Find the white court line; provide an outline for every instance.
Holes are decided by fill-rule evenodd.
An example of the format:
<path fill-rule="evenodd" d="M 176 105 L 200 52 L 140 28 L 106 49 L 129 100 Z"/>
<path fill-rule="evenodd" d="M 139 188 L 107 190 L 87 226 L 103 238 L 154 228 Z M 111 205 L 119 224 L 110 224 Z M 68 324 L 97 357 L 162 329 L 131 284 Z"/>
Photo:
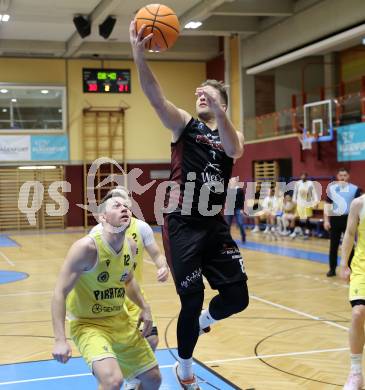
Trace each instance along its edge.
<path fill-rule="evenodd" d="M 91 376 L 92 374 L 91 372 L 89 373 L 74 374 L 59 376 L 45 377 L 29 379 L 24 380 L 12 381 L 4 382 L 0 382 L 0 386 L 10 385 L 13 384 L 26 383 L 44 381 L 61 379 L 68 378 L 82 377 L 87 376 Z M 171 368 L 175 365 L 163 365 L 159 366 L 160 369 L 165 368 Z"/>
<path fill-rule="evenodd" d="M 4 386 L 14 384 L 24 383 L 37 382 L 44 381 L 61 379 L 66 378 L 71 378 L 89 376 L 93 374 L 89 373 L 83 373 L 81 374 L 77 374 L 60 376 L 46 377 L 29 379 L 25 380 L 13 381 L 4 382 L 0 382 L 0 386 Z"/>
<path fill-rule="evenodd" d="M 4 297 L 19 296 L 37 295 L 49 295 L 53 293 L 53 291 L 41 291 L 37 292 L 26 292 L 18 293 L 4 294 L 0 294 L 0 298 Z"/>
<path fill-rule="evenodd" d="M 345 348 L 338 348 L 330 349 L 316 350 L 297 352 L 291 352 L 279 354 L 258 355 L 245 357 L 234 358 L 224 359 L 218 360 L 204 361 L 204 365 L 205 364 L 224 363 L 238 361 L 242 361 L 259 359 L 263 359 L 281 357 L 297 356 L 304 355 L 323 353 L 330 352 L 334 352 L 347 351 L 350 349 L 347 347 Z"/>
<path fill-rule="evenodd" d="M 231 362 L 240 361 L 252 360 L 273 358 L 282 357 L 295 356 L 315 354 L 322 353 L 335 352 L 348 351 L 350 348 L 335 348 L 333 349 L 315 350 L 309 351 L 295 352 L 276 354 L 252 356 L 237 358 L 224 359 L 220 360 L 204 361 L 203 364 L 227 363 Z M 23 383 L 37 382 L 40 381 L 55 380 L 59 379 L 89 376 L 93 374 L 89 373 L 84 373 L 82 374 L 78 374 L 58 376 L 38 378 L 23 380 L 16 381 L 0 382 L 0 386 Z M 172 368 L 174 365 L 160 365 L 159 368 L 161 369 L 168 368 Z"/>
<path fill-rule="evenodd" d="M 328 320 L 323 321 L 320 317 L 314 316 L 310 314 L 291 308 L 290 307 L 275 303 L 265 299 L 252 295 L 250 295 L 250 298 L 269 305 L 297 314 L 317 321 L 321 321 L 321 322 L 331 326 L 336 327 L 343 330 L 349 331 L 349 328 L 332 321 Z"/>
<path fill-rule="evenodd" d="M 295 274 L 294 277 L 297 277 L 304 278 L 316 281 L 323 283 L 330 284 L 335 286 L 340 287 L 347 289 L 349 288 L 349 285 L 344 283 L 340 283 L 327 280 L 322 279 L 324 278 L 315 277 L 310 275 L 302 274 Z"/>
<path fill-rule="evenodd" d="M 9 265 L 14 266 L 15 266 L 15 263 L 8 258 L 4 253 L 0 251 L 1 258 L 2 256 L 3 258 Z"/>

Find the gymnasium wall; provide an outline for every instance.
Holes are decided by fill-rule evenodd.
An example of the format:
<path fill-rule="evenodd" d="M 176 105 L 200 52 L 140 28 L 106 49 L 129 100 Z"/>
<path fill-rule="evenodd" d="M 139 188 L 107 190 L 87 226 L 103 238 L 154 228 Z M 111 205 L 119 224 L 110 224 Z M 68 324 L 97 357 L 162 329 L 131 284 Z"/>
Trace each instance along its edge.
<path fill-rule="evenodd" d="M 303 46 L 324 37 L 353 26 L 364 22 L 364 0 L 324 0 L 318 2 L 314 1 L 310 1 L 314 6 L 308 7 L 304 6 L 305 1 L 296 1 L 293 6 L 298 12 L 287 18 L 267 28 L 258 34 L 242 41 L 242 63 L 244 67 L 250 67 L 282 54 Z M 297 9 L 302 3 L 303 9 Z"/>
<path fill-rule="evenodd" d="M 0 82 L 8 83 L 39 84 L 47 85 L 51 84 L 66 85 L 68 96 L 68 131 L 70 142 L 70 161 L 65 170 L 65 179 L 71 183 L 72 192 L 67 194 L 70 205 L 70 210 L 67 216 L 67 226 L 76 226 L 83 225 L 83 211 L 75 204 L 83 202 L 82 179 L 83 175 L 82 162 L 82 109 L 90 106 L 105 107 L 118 107 L 123 102 L 130 106 L 126 113 L 125 119 L 126 131 L 126 159 L 130 167 L 139 167 L 144 170 L 145 179 L 149 178 L 150 169 L 165 169 L 167 164 L 170 160 L 170 147 L 171 135 L 169 131 L 164 128 L 139 87 L 137 72 L 132 61 L 106 61 L 77 59 L 73 60 L 53 59 L 46 59 L 0 58 Z M 194 114 L 195 110 L 195 88 L 206 79 L 206 62 L 199 62 L 151 61 L 150 65 L 160 82 L 166 97 L 180 107 Z M 130 94 L 94 94 L 84 94 L 82 90 L 82 67 L 102 67 L 107 68 L 131 68 L 132 85 Z M 150 195 L 146 194 L 143 207 L 147 215 L 151 215 Z M 153 221 L 153 217 L 146 220 Z"/>
<path fill-rule="evenodd" d="M 359 79 L 365 75 L 365 46 L 358 46 L 343 51 L 339 53 L 340 74 L 340 78 L 344 83 L 354 80 Z"/>
<path fill-rule="evenodd" d="M 274 73 L 275 75 L 275 93 L 276 111 L 278 111 L 291 107 L 292 94 L 301 94 L 303 88 L 306 93 L 315 92 L 319 95 L 320 88 L 324 85 L 324 77 L 323 56 L 313 56 L 284 65 L 275 69 Z"/>
<path fill-rule="evenodd" d="M 330 177 L 335 176 L 337 168 L 344 167 L 350 170 L 351 181 L 365 190 L 364 161 L 357 161 L 342 163 L 337 161 L 337 156 L 336 141 L 329 142 L 325 142 L 314 144 L 312 150 L 302 152 L 297 136 L 293 137 L 246 144 L 243 156 L 235 163 L 234 174 L 240 176 L 241 181 L 251 181 L 253 178 L 253 162 L 261 160 L 292 159 L 293 177 L 299 177 L 302 172 L 308 172 L 309 176 L 322 177 L 326 176 Z"/>
<path fill-rule="evenodd" d="M 134 65 L 131 61 L 104 61 L 104 68 L 130 68 L 132 80 L 131 93 L 120 95 L 83 94 L 82 89 L 82 67 L 96 67 L 101 66 L 100 61 L 70 60 L 68 64 L 69 78 L 69 103 L 70 151 L 71 161 L 78 161 L 82 160 L 81 151 L 81 134 L 82 108 L 89 106 L 119 106 L 123 101 L 131 107 L 126 112 L 125 122 L 126 128 L 126 161 L 167 161 L 170 157 L 170 132 L 165 129 L 149 104 L 139 85 L 138 78 Z M 150 63 L 152 69 L 158 79 L 167 98 L 180 107 L 191 113 L 195 113 L 195 89 L 205 78 L 205 63 L 185 62 L 155 62 Z"/>
<path fill-rule="evenodd" d="M 139 86 L 137 75 L 133 62 L 129 61 L 104 61 L 104 68 L 130 68 L 132 73 L 132 93 L 120 95 L 86 94 L 82 93 L 82 67 L 101 67 L 101 61 L 87 60 L 70 60 L 34 59 L 0 59 L 0 82 L 34 84 L 59 84 L 68 86 L 68 109 L 71 163 L 78 163 L 82 160 L 81 149 L 82 144 L 81 131 L 82 109 L 89 106 L 119 106 L 123 100 L 131 107 L 126 113 L 126 140 L 127 148 L 126 157 L 128 161 L 168 160 L 170 156 L 170 133 L 163 127 L 144 96 Z M 206 71 L 204 62 L 159 62 L 155 61 L 150 63 L 152 69 L 160 81 L 166 96 L 178 106 L 190 112 L 195 113 L 195 98 L 194 94 L 196 86 L 205 80 Z"/>

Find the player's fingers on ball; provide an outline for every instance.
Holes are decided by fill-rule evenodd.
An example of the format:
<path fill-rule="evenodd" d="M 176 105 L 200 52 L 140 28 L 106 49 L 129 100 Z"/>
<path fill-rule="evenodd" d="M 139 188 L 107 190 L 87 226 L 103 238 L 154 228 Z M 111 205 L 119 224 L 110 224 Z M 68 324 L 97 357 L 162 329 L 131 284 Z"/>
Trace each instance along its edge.
<path fill-rule="evenodd" d="M 143 24 L 139 30 L 137 36 L 137 41 L 140 42 L 143 34 L 146 27 L 146 24 Z"/>
<path fill-rule="evenodd" d="M 153 38 L 153 33 L 150 33 L 150 34 L 143 38 L 142 42 L 141 40 L 142 45 L 144 45 Z"/>

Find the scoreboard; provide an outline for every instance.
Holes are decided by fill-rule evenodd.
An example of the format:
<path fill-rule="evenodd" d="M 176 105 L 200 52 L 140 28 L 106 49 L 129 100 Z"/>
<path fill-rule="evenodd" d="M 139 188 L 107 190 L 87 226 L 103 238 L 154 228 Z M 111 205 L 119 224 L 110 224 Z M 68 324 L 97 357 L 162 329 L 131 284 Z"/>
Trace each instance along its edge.
<path fill-rule="evenodd" d="M 131 78 L 130 69 L 107 69 L 87 68 L 83 68 L 83 93 L 131 93 Z"/>

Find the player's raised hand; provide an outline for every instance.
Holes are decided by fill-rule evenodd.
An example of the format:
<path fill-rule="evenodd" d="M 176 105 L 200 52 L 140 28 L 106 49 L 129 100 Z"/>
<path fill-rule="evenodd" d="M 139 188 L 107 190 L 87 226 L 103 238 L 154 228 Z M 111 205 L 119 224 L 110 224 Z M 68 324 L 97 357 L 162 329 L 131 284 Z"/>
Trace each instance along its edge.
<path fill-rule="evenodd" d="M 205 99 L 206 103 L 211 110 L 215 113 L 222 111 L 222 105 L 220 99 L 220 97 L 218 91 L 208 87 L 197 87 L 195 95 L 202 99 L 202 97 Z"/>
<path fill-rule="evenodd" d="M 153 33 L 148 34 L 145 38 L 143 35 L 146 25 L 142 25 L 142 26 L 138 32 L 137 33 L 136 26 L 136 22 L 137 21 L 133 20 L 130 25 L 129 31 L 130 33 L 130 40 L 133 52 L 133 54 L 135 58 L 139 55 L 143 54 L 144 51 L 148 42 L 152 39 L 153 35 Z"/>

